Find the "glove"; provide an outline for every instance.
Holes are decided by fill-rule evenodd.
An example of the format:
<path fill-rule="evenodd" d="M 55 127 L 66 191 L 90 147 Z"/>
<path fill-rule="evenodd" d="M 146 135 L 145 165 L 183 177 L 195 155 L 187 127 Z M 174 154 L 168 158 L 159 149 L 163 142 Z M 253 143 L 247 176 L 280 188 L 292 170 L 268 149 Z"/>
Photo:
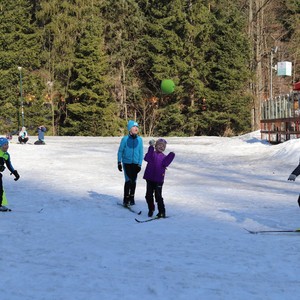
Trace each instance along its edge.
<path fill-rule="evenodd" d="M 1 165 L 0 168 L 0 172 L 3 172 L 4 171 L 6 167 L 3 165 Z"/>
<path fill-rule="evenodd" d="M 151 146 L 154 146 L 155 144 L 155 140 L 153 139 L 152 138 L 149 142 L 150 147 Z"/>
<path fill-rule="evenodd" d="M 121 162 L 118 162 L 118 169 L 121 173 L 122 171 L 122 166 Z"/>
<path fill-rule="evenodd" d="M 14 170 L 12 174 L 16 177 L 15 178 L 14 180 L 17 181 L 20 177 L 20 176 L 17 171 L 18 170 Z"/>
<path fill-rule="evenodd" d="M 141 166 L 137 165 L 137 168 L 136 169 L 138 174 L 141 170 Z"/>
<path fill-rule="evenodd" d="M 287 179 L 290 181 L 295 181 L 295 180 L 297 176 L 294 174 L 290 174 L 289 178 Z"/>

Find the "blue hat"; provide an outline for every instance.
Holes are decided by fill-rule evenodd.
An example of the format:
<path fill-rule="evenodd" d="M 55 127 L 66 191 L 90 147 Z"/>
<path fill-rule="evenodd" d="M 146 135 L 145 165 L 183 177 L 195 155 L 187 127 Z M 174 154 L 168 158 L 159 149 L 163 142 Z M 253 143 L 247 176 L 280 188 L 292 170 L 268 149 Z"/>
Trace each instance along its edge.
<path fill-rule="evenodd" d="M 8 139 L 3 137 L 0 137 L 0 147 L 1 147 L 6 144 L 8 144 Z"/>
<path fill-rule="evenodd" d="M 132 120 L 129 120 L 127 127 L 128 131 L 130 131 L 132 127 L 137 126 L 135 127 L 139 127 L 138 123 Z"/>

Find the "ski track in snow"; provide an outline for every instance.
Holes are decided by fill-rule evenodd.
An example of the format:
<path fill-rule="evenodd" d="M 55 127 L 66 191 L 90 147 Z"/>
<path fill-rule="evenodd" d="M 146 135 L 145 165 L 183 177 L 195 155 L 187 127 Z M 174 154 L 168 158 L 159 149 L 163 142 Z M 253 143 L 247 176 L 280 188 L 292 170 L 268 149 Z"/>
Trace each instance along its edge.
<path fill-rule="evenodd" d="M 300 234 L 252 235 L 243 230 L 295 229 L 300 227 L 297 199 L 300 189 L 299 182 L 288 182 L 287 178 L 298 163 L 300 152 L 300 140 L 293 140 L 273 147 L 260 140 L 258 131 L 244 136 L 231 138 L 212 137 L 168 138 L 166 153 L 173 150 L 176 154 L 174 162 L 168 167 L 163 193 L 169 218 L 141 224 L 135 222 L 136 215 L 117 205 L 122 199 L 124 177 L 117 169 L 117 151 L 121 137 L 46 137 L 46 146 L 24 145 L 15 144 L 16 136 L 8 148 L 14 166 L 22 176 L 17 183 L 6 169 L 3 175 L 4 185 L 12 212 L 0 214 L 1 234 L 1 299 L 12 300 L 57 300 L 140 299 L 238 299 L 281 299 L 296 300 L 300 291 L 298 269 Z M 139 219 L 147 219 L 147 209 L 145 199 L 145 183 L 142 177 L 145 167 L 145 162 L 138 179 L 135 211 L 143 210 Z M 145 152 L 150 138 L 144 138 Z"/>

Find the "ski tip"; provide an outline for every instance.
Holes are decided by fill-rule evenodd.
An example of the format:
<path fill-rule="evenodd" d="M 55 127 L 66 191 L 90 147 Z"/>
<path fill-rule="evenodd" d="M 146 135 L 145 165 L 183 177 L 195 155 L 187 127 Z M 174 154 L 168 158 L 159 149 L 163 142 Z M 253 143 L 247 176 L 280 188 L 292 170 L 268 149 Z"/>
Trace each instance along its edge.
<path fill-rule="evenodd" d="M 259 232 L 249 230 L 245 228 L 242 229 L 246 230 L 248 233 L 252 234 L 256 234 Z"/>

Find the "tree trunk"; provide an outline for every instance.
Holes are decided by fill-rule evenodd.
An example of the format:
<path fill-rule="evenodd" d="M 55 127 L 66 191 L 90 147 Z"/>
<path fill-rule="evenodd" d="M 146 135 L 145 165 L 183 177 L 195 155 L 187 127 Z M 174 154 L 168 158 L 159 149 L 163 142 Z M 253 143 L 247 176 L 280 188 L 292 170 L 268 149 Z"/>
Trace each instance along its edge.
<path fill-rule="evenodd" d="M 252 116 L 251 125 L 251 130 L 260 130 L 261 106 L 263 88 L 262 65 L 262 59 L 264 54 L 263 39 L 264 17 L 263 0 L 249 0 L 248 27 L 248 34 L 252 47 L 252 62 L 250 62 L 250 67 L 254 75 L 254 79 L 250 83 L 250 90 L 253 96 Z"/>
<path fill-rule="evenodd" d="M 126 73 L 123 59 L 121 62 L 121 71 L 122 75 L 121 80 L 121 103 L 123 107 L 124 111 L 124 117 L 127 123 L 128 119 L 128 114 L 127 103 L 126 86 L 125 81 L 126 83 Z"/>

